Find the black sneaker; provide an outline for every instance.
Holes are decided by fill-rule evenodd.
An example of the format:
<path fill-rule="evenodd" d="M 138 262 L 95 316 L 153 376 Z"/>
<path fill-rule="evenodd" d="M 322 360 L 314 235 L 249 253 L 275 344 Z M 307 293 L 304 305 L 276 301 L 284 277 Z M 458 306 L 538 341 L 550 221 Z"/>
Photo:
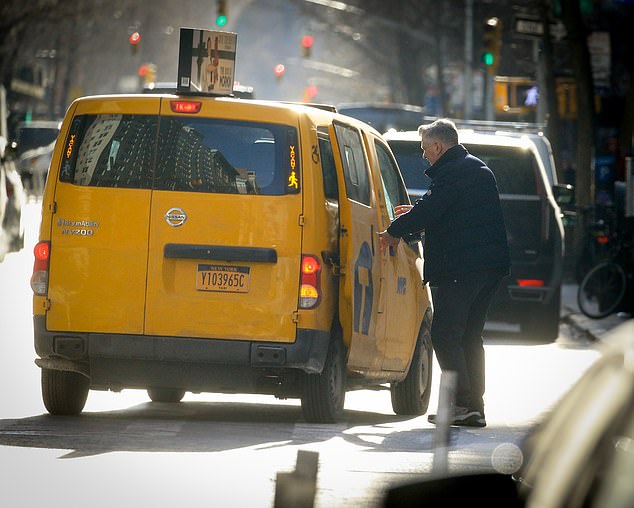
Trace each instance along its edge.
<path fill-rule="evenodd" d="M 464 407 L 456 406 L 454 411 L 454 415 L 450 425 L 476 427 L 486 427 L 486 420 L 483 412 L 477 410 L 473 410 Z M 437 415 L 431 413 L 428 417 L 428 421 L 433 424 L 436 424 Z"/>

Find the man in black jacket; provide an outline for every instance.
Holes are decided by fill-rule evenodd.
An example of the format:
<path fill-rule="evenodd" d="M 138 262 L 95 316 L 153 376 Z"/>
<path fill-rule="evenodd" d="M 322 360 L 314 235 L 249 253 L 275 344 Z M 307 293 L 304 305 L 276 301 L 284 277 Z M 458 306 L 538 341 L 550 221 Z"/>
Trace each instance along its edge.
<path fill-rule="evenodd" d="M 418 127 L 424 156 L 432 166 L 425 172 L 432 180 L 429 191 L 413 205 L 400 205 L 395 208 L 396 218 L 387 230 L 380 234 L 381 252 L 390 247 L 396 247 L 403 236 L 425 230 L 424 257 L 424 280 L 432 286 L 434 313 L 431 336 L 438 363 L 443 371 L 454 371 L 457 375 L 456 397 L 452 424 L 481 427 L 486 425 L 483 398 L 485 387 L 485 358 L 482 335 L 488 307 L 500 281 L 509 271 L 510 261 L 505 227 L 495 177 L 485 163 L 470 154 L 458 141 L 458 133 L 454 124 L 448 120 L 440 119 L 428 125 Z M 429 415 L 428 420 L 435 424 L 436 415 Z"/>

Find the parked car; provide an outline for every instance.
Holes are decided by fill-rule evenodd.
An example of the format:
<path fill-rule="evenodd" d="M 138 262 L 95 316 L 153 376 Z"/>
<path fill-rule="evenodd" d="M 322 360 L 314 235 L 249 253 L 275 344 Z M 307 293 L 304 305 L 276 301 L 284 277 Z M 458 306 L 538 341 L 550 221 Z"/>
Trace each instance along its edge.
<path fill-rule="evenodd" d="M 6 152 L 7 140 L 0 136 L 0 224 L 1 228 L 0 245 L 0 261 L 2 261 L 7 253 L 19 251 L 23 248 L 25 229 L 22 212 L 26 202 L 26 197 L 20 176 L 13 161 Z"/>
<path fill-rule="evenodd" d="M 369 125 L 320 107 L 204 96 L 142 94 L 80 98 L 69 107 L 54 153 L 43 201 L 41 227 L 33 273 L 35 346 L 42 373 L 42 397 L 50 414 L 80 414 L 90 389 L 143 388 L 153 401 L 179 402 L 186 391 L 261 393 L 300 399 L 307 421 L 332 422 L 342 413 L 346 389 L 390 383 L 393 409 L 398 414 L 424 414 L 430 397 L 432 356 L 429 332 L 432 315 L 429 288 L 422 284 L 421 242 L 403 243 L 390 253 L 380 253 L 377 234 L 390 224 L 394 205 L 409 202 L 399 169 L 385 140 Z"/>
<path fill-rule="evenodd" d="M 37 120 L 29 122 L 23 122 L 18 126 L 17 137 L 17 166 L 28 193 L 38 196 L 42 195 L 44 184 L 52 157 L 53 149 L 59 132 L 60 122 L 56 121 Z"/>
<path fill-rule="evenodd" d="M 459 140 L 470 152 L 484 161 L 496 175 L 507 231 L 512 265 L 511 275 L 507 277 L 494 298 L 489 313 L 490 320 L 519 323 L 521 332 L 526 338 L 548 341 L 556 339 L 558 335 L 561 286 L 563 270 L 564 233 L 560 209 L 536 146 L 529 138 L 490 133 L 476 133 L 471 130 L 459 130 Z M 413 202 L 427 192 L 430 182 L 424 171 L 429 165 L 421 156 L 420 137 L 417 131 L 385 133 L 385 137 L 396 157 L 411 198 Z M 566 197 L 567 186 L 556 186 L 563 201 Z"/>
<path fill-rule="evenodd" d="M 384 507 L 443 506 L 458 506 L 467 497 L 482 506 L 509 507 L 580 508 L 631 507 L 634 501 L 634 483 L 631 478 L 634 467 L 634 368 L 632 361 L 634 354 L 634 320 L 631 319 L 612 331 L 601 346 L 601 356 L 528 436 L 521 448 L 520 452 L 499 461 L 497 471 L 424 479 L 418 482 L 394 487 L 387 492 Z"/>

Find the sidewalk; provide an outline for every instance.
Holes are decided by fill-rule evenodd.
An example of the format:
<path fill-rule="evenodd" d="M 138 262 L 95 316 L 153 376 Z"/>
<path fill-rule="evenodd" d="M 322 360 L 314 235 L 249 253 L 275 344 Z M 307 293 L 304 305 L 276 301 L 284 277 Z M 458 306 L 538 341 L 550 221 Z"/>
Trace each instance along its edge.
<path fill-rule="evenodd" d="M 577 332 L 587 336 L 591 340 L 601 340 L 605 334 L 626 321 L 628 318 L 613 314 L 601 319 L 593 319 L 586 316 L 580 311 L 577 302 L 577 293 L 578 285 L 573 283 L 563 283 L 562 289 L 561 322 L 566 323 L 573 327 Z"/>

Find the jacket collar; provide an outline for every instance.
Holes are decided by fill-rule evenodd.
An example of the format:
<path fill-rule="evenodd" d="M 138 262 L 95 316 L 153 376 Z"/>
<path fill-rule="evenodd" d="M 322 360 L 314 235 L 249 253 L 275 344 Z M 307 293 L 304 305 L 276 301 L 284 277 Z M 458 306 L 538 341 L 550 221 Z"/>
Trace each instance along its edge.
<path fill-rule="evenodd" d="M 439 172 L 441 167 L 452 161 L 457 159 L 464 158 L 468 153 L 464 146 L 459 144 L 448 149 L 436 162 L 436 163 L 426 170 L 426 175 L 433 179 L 437 176 Z"/>

